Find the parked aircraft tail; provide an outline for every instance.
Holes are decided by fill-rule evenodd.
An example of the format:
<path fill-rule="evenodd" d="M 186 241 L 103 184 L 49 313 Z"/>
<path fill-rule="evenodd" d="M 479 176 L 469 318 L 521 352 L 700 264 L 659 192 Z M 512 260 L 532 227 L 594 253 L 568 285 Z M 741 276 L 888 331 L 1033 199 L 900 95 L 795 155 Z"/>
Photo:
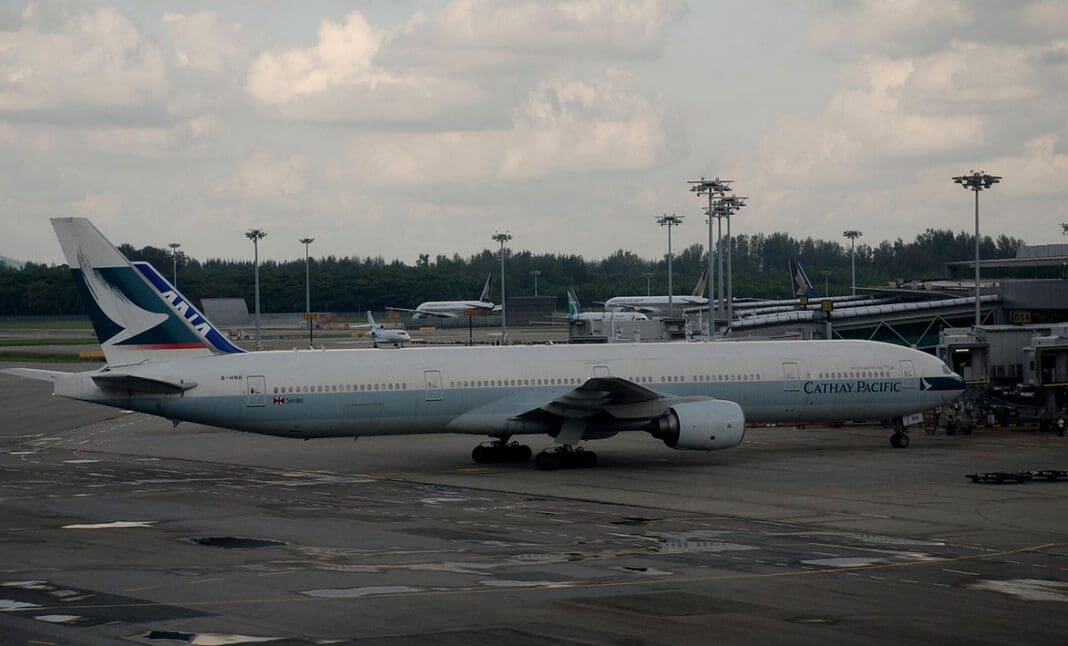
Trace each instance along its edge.
<path fill-rule="evenodd" d="M 568 306 L 568 314 L 571 318 L 581 313 L 582 313 L 582 308 L 577 296 L 573 288 L 569 287 L 567 290 Z"/>
<path fill-rule="evenodd" d="M 798 260 L 788 260 L 788 269 L 790 273 L 791 289 L 792 295 L 795 299 L 804 296 L 815 299 L 818 295 L 805 271 Z"/>
<path fill-rule="evenodd" d="M 691 295 L 699 297 L 705 296 L 707 292 L 708 270 L 707 264 L 703 269 L 698 281 L 697 282 Z"/>
<path fill-rule="evenodd" d="M 482 291 L 479 297 L 479 301 L 484 302 L 490 302 L 490 293 L 492 282 L 492 273 L 488 275 Z"/>
<path fill-rule="evenodd" d="M 108 364 L 118 366 L 169 359 L 243 352 L 218 331 L 200 312 L 147 262 L 130 263 L 86 218 L 53 218 L 52 223 Z"/>

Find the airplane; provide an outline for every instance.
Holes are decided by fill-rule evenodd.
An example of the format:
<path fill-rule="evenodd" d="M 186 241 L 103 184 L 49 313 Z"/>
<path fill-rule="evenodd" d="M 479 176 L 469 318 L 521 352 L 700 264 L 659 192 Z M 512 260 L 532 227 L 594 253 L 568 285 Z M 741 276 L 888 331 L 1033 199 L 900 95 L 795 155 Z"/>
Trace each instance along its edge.
<path fill-rule="evenodd" d="M 818 295 L 813 285 L 799 261 L 792 259 L 788 261 L 788 268 L 791 279 L 791 294 L 795 299 L 804 296 L 810 299 L 817 299 Z"/>
<path fill-rule="evenodd" d="M 368 323 L 364 324 L 350 325 L 350 328 L 369 328 L 368 334 L 371 338 L 373 343 L 373 347 L 377 348 L 379 343 L 393 344 L 394 347 L 402 347 L 405 343 L 413 341 L 408 332 L 403 329 L 387 329 L 382 324 L 378 324 L 374 321 L 371 311 L 367 312 Z"/>
<path fill-rule="evenodd" d="M 604 302 L 605 309 L 615 309 L 627 311 L 637 311 L 647 313 L 657 313 L 669 306 L 669 297 L 665 294 L 655 296 L 619 296 L 610 298 Z M 702 295 L 706 292 L 707 286 L 708 271 L 706 266 L 694 288 L 693 292 L 689 295 L 676 295 L 670 299 L 672 306 L 691 307 L 708 304 L 708 298 Z"/>
<path fill-rule="evenodd" d="M 570 322 L 585 322 L 609 320 L 624 321 L 629 321 L 648 320 L 648 318 L 644 313 L 635 311 L 614 311 L 584 312 L 576 294 L 573 288 L 567 288 L 568 306 L 568 313 L 567 320 Z"/>
<path fill-rule="evenodd" d="M 644 431 L 673 449 L 706 451 L 731 448 L 743 442 L 746 424 L 884 418 L 894 426 L 891 444 L 899 449 L 909 445 L 907 426 L 923 418 L 918 413 L 960 397 L 965 382 L 936 357 L 910 348 L 865 340 L 599 344 L 429 348 L 390 353 L 356 349 L 245 352 L 229 343 L 173 286 L 143 265 L 130 263 L 86 218 L 55 218 L 51 220 L 107 361 L 101 369 L 79 372 L 22 368 L 5 369 L 4 373 L 52 382 L 54 395 L 184 421 L 256 433 L 303 439 L 441 433 L 487 435 L 494 441 L 474 447 L 475 462 L 526 462 L 533 456 L 530 447 L 509 440 L 516 435 L 550 435 L 557 445 L 536 455 L 537 469 L 596 466 L 597 456 L 578 443 L 611 437 L 621 432 Z"/>
<path fill-rule="evenodd" d="M 413 320 L 429 318 L 459 318 L 473 311 L 479 314 L 501 311 L 501 307 L 490 301 L 490 292 L 492 280 L 492 273 L 487 278 L 482 291 L 478 298 L 474 300 L 454 301 L 431 301 L 422 303 L 413 309 L 394 307 L 386 307 L 387 310 L 396 311 L 411 312 Z"/>

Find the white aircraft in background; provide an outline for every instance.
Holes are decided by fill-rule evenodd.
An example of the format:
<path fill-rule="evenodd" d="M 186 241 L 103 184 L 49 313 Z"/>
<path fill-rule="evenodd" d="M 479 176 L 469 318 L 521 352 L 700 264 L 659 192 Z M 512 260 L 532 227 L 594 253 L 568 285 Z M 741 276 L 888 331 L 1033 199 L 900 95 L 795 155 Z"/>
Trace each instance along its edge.
<path fill-rule="evenodd" d="M 487 278 L 480 296 L 474 300 L 448 301 L 431 301 L 422 303 L 413 309 L 394 307 L 386 307 L 387 310 L 396 311 L 411 312 L 413 320 L 436 317 L 441 318 L 459 318 L 473 313 L 482 314 L 501 311 L 501 307 L 490 301 L 490 292 L 492 280 L 492 273 Z"/>
<path fill-rule="evenodd" d="M 54 395 L 185 421 L 257 433 L 296 438 L 453 433 L 488 435 L 496 441 L 473 449 L 476 462 L 528 461 L 531 448 L 508 440 L 520 434 L 550 435 L 558 446 L 539 453 L 534 463 L 540 468 L 596 465 L 596 454 L 577 447 L 580 442 L 607 438 L 621 432 L 644 431 L 673 448 L 705 451 L 735 447 L 743 440 L 746 422 L 771 423 L 885 418 L 894 424 L 893 447 L 908 446 L 904 426 L 922 417 L 919 412 L 952 401 L 964 391 L 964 381 L 936 357 L 909 348 L 871 341 L 764 341 L 460 347 L 384 352 L 369 350 L 305 350 L 246 352 L 232 345 L 158 272 L 132 264 L 85 218 L 56 218 L 52 222 L 106 358 L 105 367 L 85 372 L 15 368 L 2 372 L 52 382 Z"/>
<path fill-rule="evenodd" d="M 634 311 L 598 311 L 588 312 L 584 311 L 573 288 L 567 288 L 568 306 L 568 314 L 567 319 L 569 322 L 614 320 L 619 321 L 628 321 L 649 320 L 645 313 Z"/>
<path fill-rule="evenodd" d="M 669 306 L 669 295 L 657 295 L 655 296 L 621 296 L 613 297 L 604 302 L 605 308 L 626 311 L 635 311 L 647 313 L 658 313 Z M 690 295 L 679 295 L 671 297 L 670 301 L 672 306 L 681 308 L 698 306 L 708 304 L 708 299 L 703 295 L 707 290 L 707 280 L 708 274 L 706 266 Z"/>
<path fill-rule="evenodd" d="M 372 314 L 369 310 L 367 313 L 368 324 L 352 324 L 349 328 L 369 328 L 368 336 L 372 339 L 373 347 L 377 348 L 379 343 L 391 344 L 395 347 L 401 347 L 412 340 L 408 332 L 404 329 L 386 328 L 381 324 L 376 323 L 373 318 Z"/>

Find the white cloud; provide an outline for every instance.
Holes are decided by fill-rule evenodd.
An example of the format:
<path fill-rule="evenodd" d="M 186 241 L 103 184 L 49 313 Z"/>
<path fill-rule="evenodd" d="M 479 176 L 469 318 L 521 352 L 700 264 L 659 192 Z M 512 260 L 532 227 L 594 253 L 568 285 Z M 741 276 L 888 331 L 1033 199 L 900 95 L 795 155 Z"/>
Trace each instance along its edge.
<path fill-rule="evenodd" d="M 175 67 L 193 71 L 211 77 L 232 73 L 234 66 L 247 64 L 247 47 L 240 25 L 224 24 L 215 12 L 200 12 L 189 14 L 165 12 L 160 20 L 172 63 Z"/>
<path fill-rule="evenodd" d="M 491 130 L 373 135 L 358 138 L 347 162 L 348 172 L 366 181 L 396 185 L 532 179 L 578 172 L 601 171 L 631 171 L 649 168 L 662 158 L 664 147 L 660 107 L 634 90 L 632 80 L 623 75 L 613 74 L 596 82 L 567 79 L 547 80 L 531 91 L 515 110 L 509 127 Z"/>
<path fill-rule="evenodd" d="M 881 54 L 906 52 L 911 53 L 931 47 L 938 47 L 947 40 L 946 36 L 971 23 L 973 19 L 971 7 L 958 0 L 863 0 L 859 2 L 825 5 L 825 10 L 814 17 L 809 34 L 809 42 L 818 49 L 853 56 L 856 52 Z"/>
<path fill-rule="evenodd" d="M 30 20 L 18 31 L 0 31 L 0 69 L 4 70 L 0 82 L 0 112 L 31 113 L 35 112 L 68 111 L 68 118 L 76 117 L 76 108 L 138 108 L 158 102 L 168 92 L 167 70 L 161 50 L 154 44 L 145 40 L 136 25 L 112 7 L 102 7 L 86 13 L 60 15 L 57 29 L 43 29 Z"/>
<path fill-rule="evenodd" d="M 583 58 L 612 57 L 645 58 L 661 51 L 666 41 L 669 28 L 685 14 L 685 6 L 680 0 L 567 0 L 563 1 L 519 0 L 504 2 L 489 0 L 454 0 L 434 19 L 419 19 L 409 25 L 407 46 L 417 47 L 419 43 L 429 44 L 443 52 L 451 49 L 474 50 L 493 61 L 507 51 L 512 57 L 529 59 L 546 54 L 556 57 L 566 54 Z"/>
<path fill-rule="evenodd" d="M 307 186 L 306 174 L 308 169 L 307 159 L 303 155 L 295 154 L 283 159 L 278 159 L 265 152 L 261 152 L 240 164 L 233 178 L 222 185 L 221 190 L 225 192 L 232 192 L 245 198 L 258 199 L 288 198 L 303 193 Z"/>

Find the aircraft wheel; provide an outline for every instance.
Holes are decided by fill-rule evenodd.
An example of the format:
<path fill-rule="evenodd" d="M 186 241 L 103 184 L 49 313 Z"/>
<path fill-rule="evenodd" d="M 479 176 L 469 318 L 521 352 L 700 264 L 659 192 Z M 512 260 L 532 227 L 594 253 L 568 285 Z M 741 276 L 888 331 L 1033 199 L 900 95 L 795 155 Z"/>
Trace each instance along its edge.
<path fill-rule="evenodd" d="M 512 461 L 522 463 L 528 462 L 532 458 L 533 453 L 530 447 L 525 445 L 514 445 L 510 450 Z"/>
<path fill-rule="evenodd" d="M 535 465 L 538 470 L 555 470 L 559 466 L 557 457 L 555 454 L 543 451 L 535 456 Z"/>
<path fill-rule="evenodd" d="M 953 425 L 947 425 L 946 430 L 946 435 L 948 436 L 952 436 L 956 434 L 957 430 L 957 428 L 955 424 L 951 424 Z"/>
<path fill-rule="evenodd" d="M 579 465 L 583 468 L 593 468 L 597 466 L 597 456 L 595 452 L 591 451 L 582 451 L 579 455 Z"/>
<path fill-rule="evenodd" d="M 489 457 L 487 454 L 488 452 L 486 447 L 482 445 L 478 445 L 473 449 L 472 454 L 472 458 L 475 463 L 484 463 L 489 461 Z"/>
<path fill-rule="evenodd" d="M 891 435 L 890 443 L 893 448 L 904 448 L 907 444 L 907 439 L 906 441 L 907 436 L 900 432 L 896 432 Z"/>

